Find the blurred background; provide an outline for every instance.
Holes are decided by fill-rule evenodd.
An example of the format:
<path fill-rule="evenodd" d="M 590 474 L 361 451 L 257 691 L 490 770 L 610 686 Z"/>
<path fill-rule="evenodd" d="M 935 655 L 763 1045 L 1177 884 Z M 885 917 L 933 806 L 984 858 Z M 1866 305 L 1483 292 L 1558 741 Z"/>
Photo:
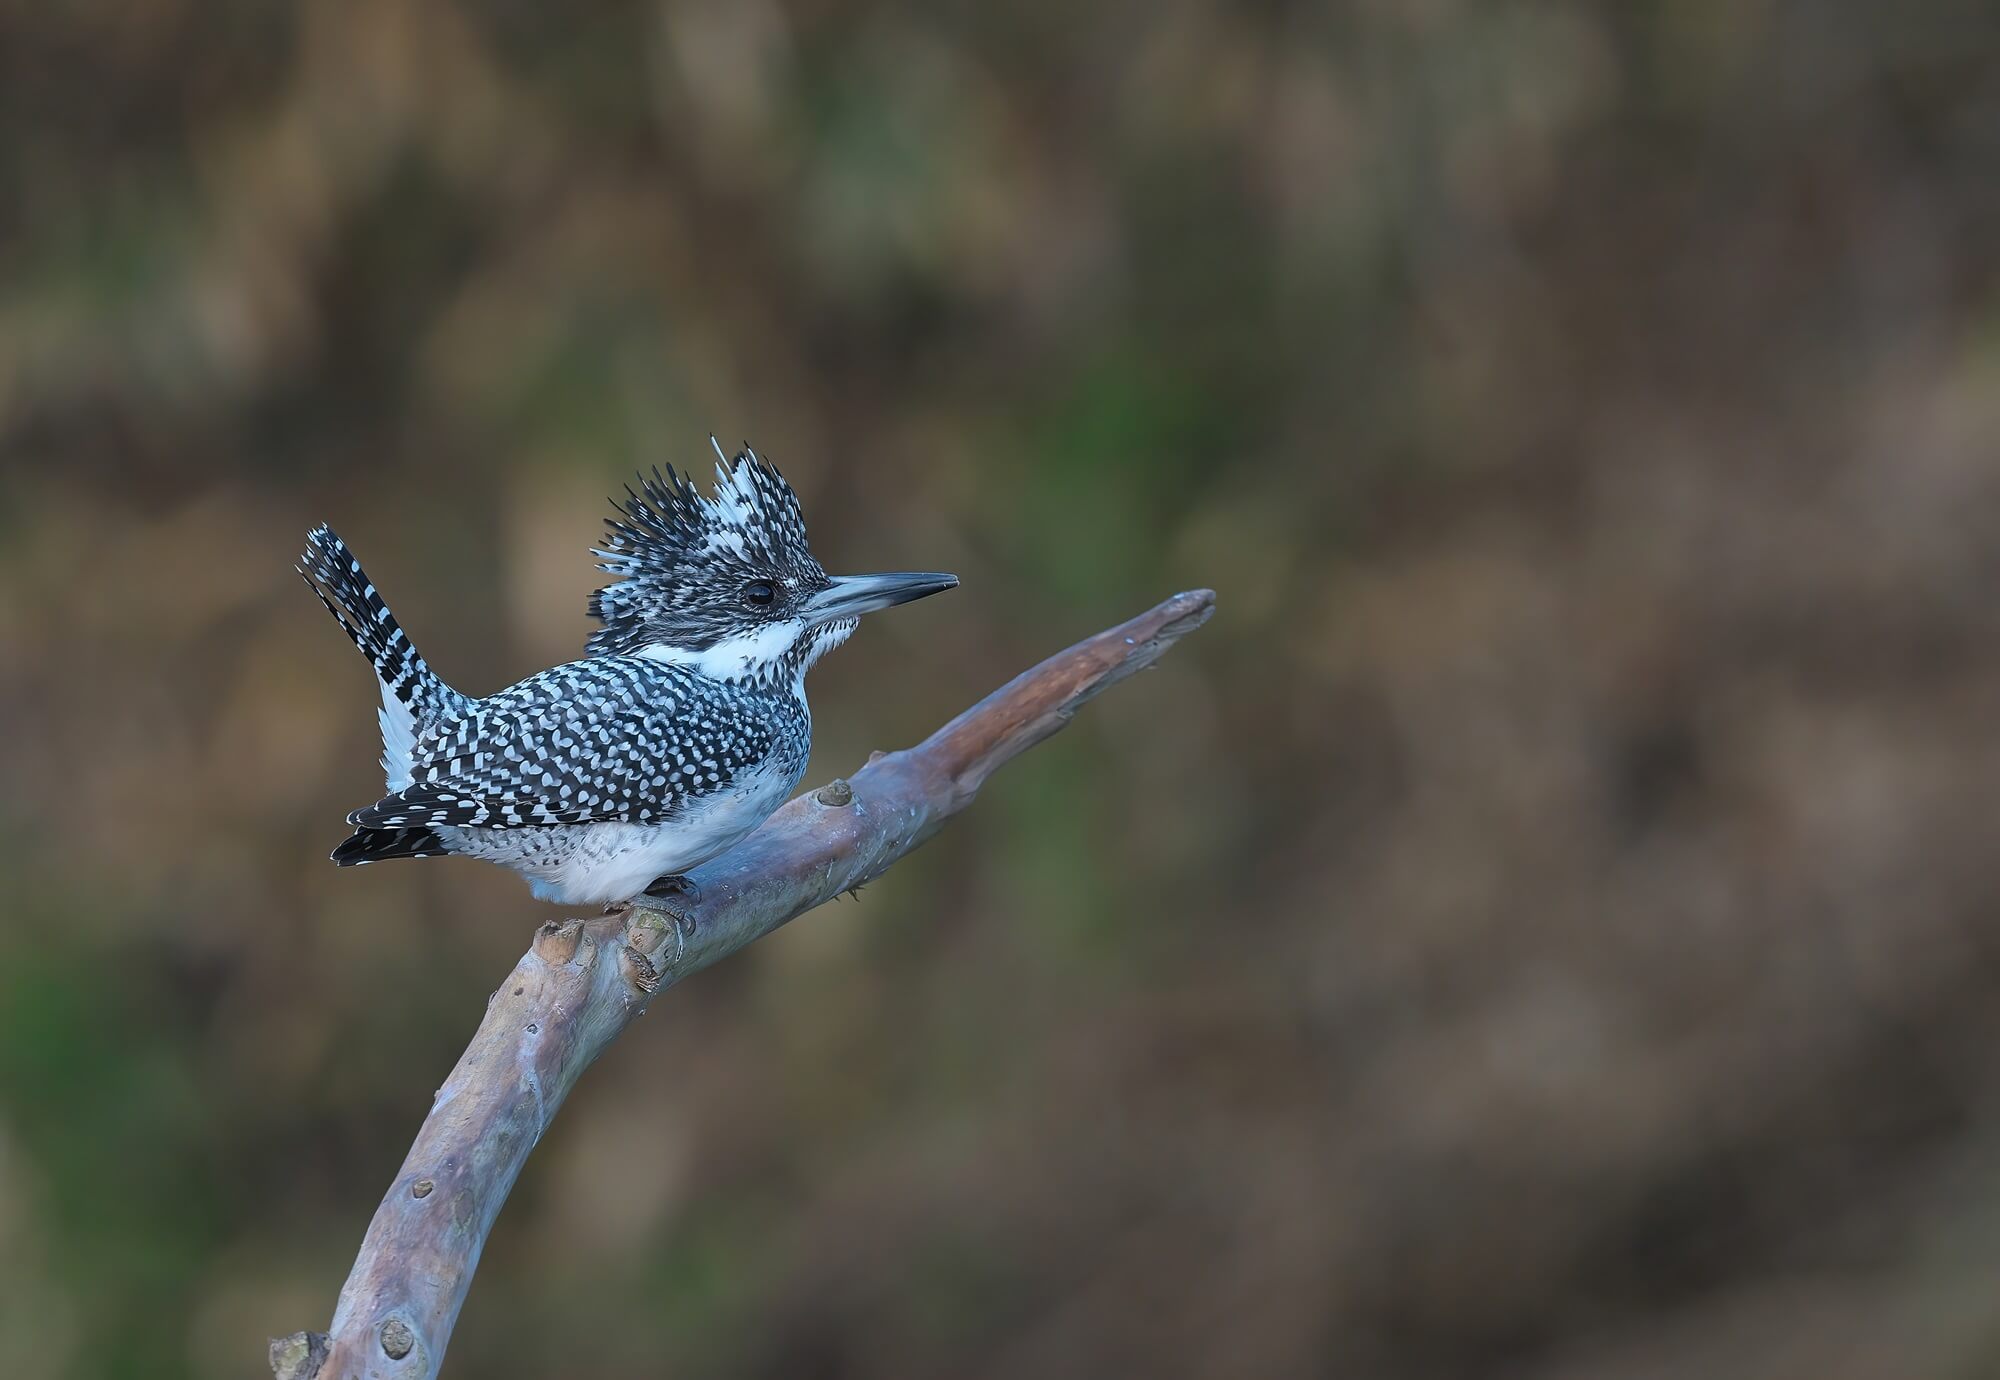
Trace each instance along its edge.
<path fill-rule="evenodd" d="M 2000 15 L 1989 3 L 1725 0 L 936 6 L 749 0 L 611 4 L 3 2 L 0 57 L 0 1374 L 43 1377 L 259 1377 L 266 1336 L 325 1323 L 366 1221 L 498 979 L 546 914 L 509 873 L 454 859 L 337 873 L 324 856 L 380 785 L 369 672 L 290 570 L 309 523 L 342 531 L 440 673 L 475 694 L 580 652 L 604 500 L 641 464 L 708 465 L 707 435 L 750 440 L 793 478 L 829 567 L 955 569 L 963 589 L 877 620 L 815 674 L 816 783 L 907 742 L 1041 656 L 1188 586 L 1221 591 L 1214 623 L 993 781 L 973 811 L 878 883 L 684 985 L 591 1072 L 529 1165 L 473 1287 L 446 1373 L 479 1377 L 1859 1377 L 2000 1376 Z"/>

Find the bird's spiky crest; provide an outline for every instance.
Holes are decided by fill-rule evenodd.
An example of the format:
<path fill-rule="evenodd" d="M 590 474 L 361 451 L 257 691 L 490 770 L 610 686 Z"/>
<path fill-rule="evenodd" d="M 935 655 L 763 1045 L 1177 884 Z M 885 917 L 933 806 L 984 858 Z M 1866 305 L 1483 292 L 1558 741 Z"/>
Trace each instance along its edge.
<path fill-rule="evenodd" d="M 714 495 L 702 496 L 688 478 L 669 465 L 641 476 L 639 493 L 627 486 L 625 501 L 613 500 L 615 515 L 607 520 L 606 543 L 594 551 L 601 569 L 619 578 L 591 595 L 588 612 L 606 625 L 590 637 L 588 653 L 601 656 L 629 650 L 644 637 L 644 622 L 664 611 L 698 603 L 705 585 L 749 574 L 824 580 L 824 574 L 810 553 L 798 497 L 776 468 L 747 446 L 729 460 L 718 445 Z"/>
<path fill-rule="evenodd" d="M 625 502 L 613 501 L 619 515 L 608 520 L 606 547 L 594 551 L 606 572 L 624 576 L 668 574 L 690 560 L 725 550 L 748 560 L 783 566 L 807 549 L 805 526 L 797 496 L 776 468 L 747 446 L 731 460 L 718 459 L 714 497 L 700 496 L 689 479 L 670 466 L 642 477 L 640 494 L 627 487 Z"/>

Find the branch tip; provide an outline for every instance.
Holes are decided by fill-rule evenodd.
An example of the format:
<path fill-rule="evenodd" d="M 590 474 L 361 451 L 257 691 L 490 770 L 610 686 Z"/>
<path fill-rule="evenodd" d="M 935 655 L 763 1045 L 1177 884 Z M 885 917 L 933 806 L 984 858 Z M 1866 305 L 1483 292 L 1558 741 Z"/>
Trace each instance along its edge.
<path fill-rule="evenodd" d="M 537 929 L 533 943 L 534 952 L 546 964 L 553 967 L 565 966 L 574 960 L 582 936 L 583 924 L 581 920 L 571 919 L 560 922 L 553 920 L 546 921 Z"/>
<path fill-rule="evenodd" d="M 282 1338 L 272 1338 L 269 1347 L 269 1360 L 276 1380 L 314 1380 L 330 1351 L 329 1334 L 301 1330 Z"/>

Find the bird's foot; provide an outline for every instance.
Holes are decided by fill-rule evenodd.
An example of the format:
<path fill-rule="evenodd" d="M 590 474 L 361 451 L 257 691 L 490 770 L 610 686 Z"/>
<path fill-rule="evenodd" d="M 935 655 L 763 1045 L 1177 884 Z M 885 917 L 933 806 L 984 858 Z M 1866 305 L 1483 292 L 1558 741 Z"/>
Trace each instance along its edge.
<path fill-rule="evenodd" d="M 668 875 L 657 878 L 639 894 L 650 899 L 663 899 L 677 896 L 692 904 L 698 904 L 701 898 L 699 887 L 684 875 Z M 640 898 L 636 896 L 624 900 L 609 902 L 603 906 L 601 914 L 605 917 L 628 914 Z M 672 913 L 666 906 L 653 908 Z"/>
<path fill-rule="evenodd" d="M 643 895 L 656 898 L 679 896 L 691 904 L 698 904 L 701 899 L 701 888 L 685 875 L 673 874 L 657 878 L 644 889 Z"/>
<path fill-rule="evenodd" d="M 667 917 L 672 927 L 676 964 L 684 954 L 687 940 L 694 936 L 698 928 L 696 917 L 682 906 L 658 903 L 669 898 L 675 898 L 689 905 L 699 904 L 702 894 L 699 886 L 683 875 L 669 875 L 658 878 L 646 887 L 640 895 L 652 903 L 646 907 Z M 629 907 L 639 902 L 639 896 L 624 904 Z"/>

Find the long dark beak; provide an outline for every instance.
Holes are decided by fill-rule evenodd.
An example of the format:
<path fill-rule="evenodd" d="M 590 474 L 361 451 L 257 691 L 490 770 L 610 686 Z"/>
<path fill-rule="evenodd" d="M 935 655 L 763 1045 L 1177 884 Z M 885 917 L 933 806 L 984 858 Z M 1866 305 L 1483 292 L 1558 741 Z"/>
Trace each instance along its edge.
<path fill-rule="evenodd" d="M 867 575 L 834 577 L 830 586 L 811 597 L 805 609 L 808 618 L 815 624 L 848 618 L 910 602 L 958 586 L 957 576 L 944 573 L 922 572 L 900 572 Z"/>

